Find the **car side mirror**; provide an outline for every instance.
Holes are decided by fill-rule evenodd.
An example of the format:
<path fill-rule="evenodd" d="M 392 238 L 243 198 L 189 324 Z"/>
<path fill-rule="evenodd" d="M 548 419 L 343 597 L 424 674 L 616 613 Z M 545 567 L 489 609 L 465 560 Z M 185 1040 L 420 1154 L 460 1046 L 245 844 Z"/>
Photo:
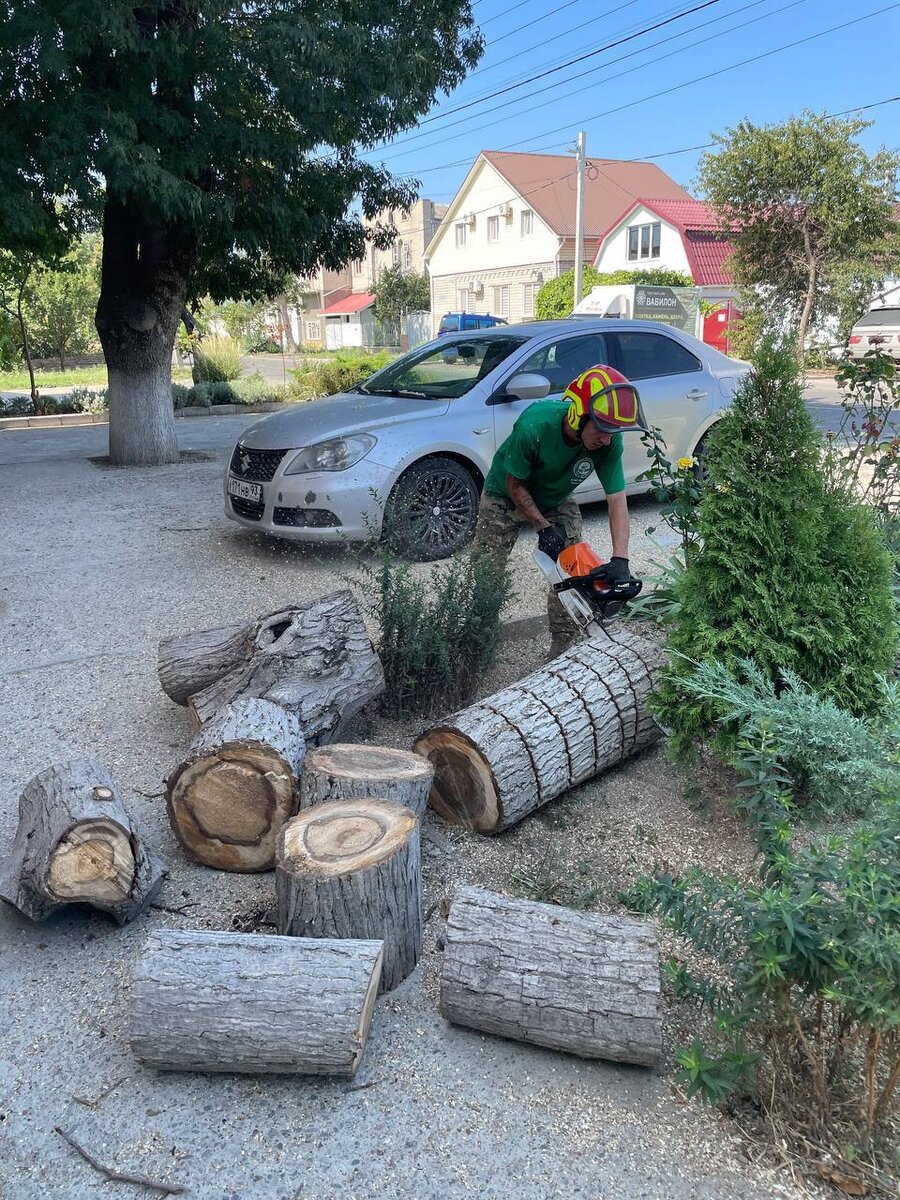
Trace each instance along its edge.
<path fill-rule="evenodd" d="M 545 398 L 550 392 L 552 383 L 545 376 L 534 373 L 522 373 L 516 375 L 509 380 L 503 392 L 496 397 L 497 402 L 516 399 L 527 400 L 537 400 Z"/>

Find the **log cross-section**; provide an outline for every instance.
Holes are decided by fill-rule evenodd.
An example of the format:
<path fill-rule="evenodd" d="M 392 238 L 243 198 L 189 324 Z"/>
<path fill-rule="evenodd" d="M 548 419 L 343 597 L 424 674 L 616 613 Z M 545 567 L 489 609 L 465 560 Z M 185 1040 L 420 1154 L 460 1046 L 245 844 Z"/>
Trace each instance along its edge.
<path fill-rule="evenodd" d="M 412 748 L 432 761 L 436 773 L 429 804 L 445 818 L 481 833 L 500 833 L 566 791 L 655 741 L 662 734 L 646 706 L 661 659 L 655 649 L 630 631 L 622 628 L 581 642 L 533 674 L 451 716 L 419 737 Z"/>
<path fill-rule="evenodd" d="M 463 888 L 454 900 L 449 913 L 441 975 L 440 1010 L 448 1021 L 504 1037 L 521 1040 L 586 1057 L 646 1065 L 656 1065 L 661 1055 L 660 983 L 657 938 L 652 922 L 629 917 L 580 912 L 537 902 L 518 900 L 476 888 Z"/>
<path fill-rule="evenodd" d="M 374 797 L 393 801 L 412 810 L 420 818 L 424 816 L 434 774 L 433 765 L 420 755 L 384 746 L 337 743 L 311 750 L 305 759 L 300 786 L 300 808 L 304 809 L 324 801 Z"/>

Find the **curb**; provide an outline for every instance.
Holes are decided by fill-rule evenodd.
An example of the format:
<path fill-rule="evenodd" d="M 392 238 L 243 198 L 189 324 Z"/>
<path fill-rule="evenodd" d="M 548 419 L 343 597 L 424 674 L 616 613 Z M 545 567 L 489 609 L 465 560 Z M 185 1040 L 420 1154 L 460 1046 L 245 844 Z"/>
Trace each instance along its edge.
<path fill-rule="evenodd" d="M 108 423 L 108 414 L 75 413 L 40 416 L 31 416 L 25 415 L 0 418 L 0 431 L 7 429 L 27 429 L 68 426 L 83 426 Z M 191 418 L 211 416 L 230 415 L 241 413 L 269 413 L 296 406 L 287 402 L 269 402 L 261 405 L 240 405 L 232 404 L 204 406 L 191 406 L 175 410 L 174 414 L 176 418 Z"/>

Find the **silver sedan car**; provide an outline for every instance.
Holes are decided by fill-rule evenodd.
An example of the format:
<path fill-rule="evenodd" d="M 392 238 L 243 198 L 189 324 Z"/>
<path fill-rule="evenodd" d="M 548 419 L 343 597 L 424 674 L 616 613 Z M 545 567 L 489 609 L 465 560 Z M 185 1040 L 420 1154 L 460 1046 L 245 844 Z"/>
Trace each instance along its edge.
<path fill-rule="evenodd" d="M 653 322 L 575 317 L 445 336 L 404 355 L 351 391 L 293 407 L 272 415 L 245 430 L 234 449 L 225 478 L 225 509 L 229 519 L 282 538 L 311 542 L 364 540 L 380 535 L 387 517 L 393 540 L 409 557 L 425 560 L 445 558 L 464 546 L 474 531 L 482 485 L 495 452 L 524 408 L 539 398 L 560 398 L 568 383 L 596 362 L 612 364 L 638 385 L 648 423 L 661 428 L 672 460 L 702 453 L 704 436 L 729 402 L 747 367 L 679 330 Z M 629 494 L 648 490 L 636 477 L 647 468 L 646 451 L 637 435 L 625 439 L 624 467 Z M 600 482 L 592 475 L 579 486 L 575 495 L 581 503 L 603 500 Z"/>

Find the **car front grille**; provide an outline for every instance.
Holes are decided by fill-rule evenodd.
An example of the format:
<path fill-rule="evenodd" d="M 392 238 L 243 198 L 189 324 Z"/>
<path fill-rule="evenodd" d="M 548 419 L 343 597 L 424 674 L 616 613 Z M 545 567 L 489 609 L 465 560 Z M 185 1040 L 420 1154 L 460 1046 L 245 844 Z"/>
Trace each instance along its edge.
<path fill-rule="evenodd" d="M 314 528 L 340 527 L 341 522 L 337 515 L 328 510 L 291 507 L 275 507 L 273 515 L 273 524 L 283 526 Z"/>
<path fill-rule="evenodd" d="M 248 448 L 238 444 L 233 451 L 229 469 L 232 474 L 242 479 L 257 482 L 268 482 L 272 480 L 277 469 L 287 452 L 285 449 L 267 450 L 257 450 Z"/>
<path fill-rule="evenodd" d="M 229 499 L 232 509 L 236 515 L 249 520 L 259 521 L 262 517 L 264 510 L 264 503 L 260 501 L 251 501 L 230 496 Z"/>

